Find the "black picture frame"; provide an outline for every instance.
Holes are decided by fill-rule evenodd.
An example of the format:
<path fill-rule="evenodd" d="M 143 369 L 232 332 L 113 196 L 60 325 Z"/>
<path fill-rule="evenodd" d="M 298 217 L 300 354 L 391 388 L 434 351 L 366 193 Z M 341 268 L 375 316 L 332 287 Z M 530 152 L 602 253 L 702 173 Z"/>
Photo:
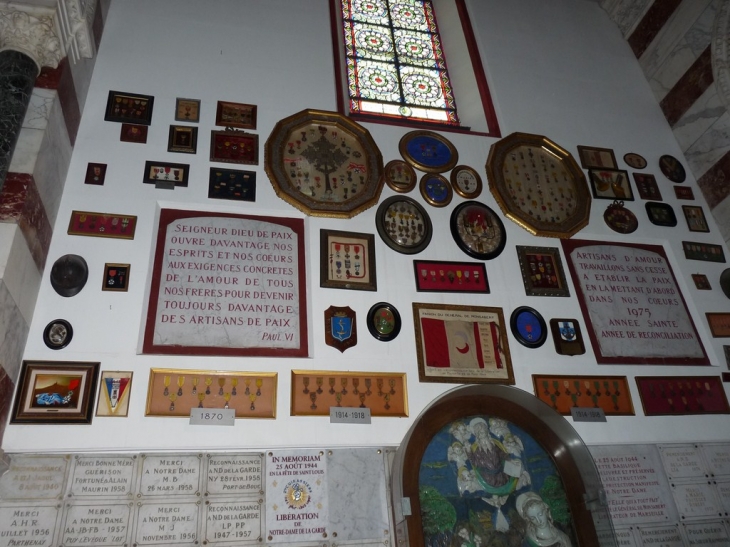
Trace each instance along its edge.
<path fill-rule="evenodd" d="M 507 238 L 505 227 L 498 215 L 486 205 L 477 201 L 467 201 L 456 207 L 452 212 L 450 220 L 450 228 L 452 236 L 457 245 L 463 252 L 472 257 L 481 260 L 492 260 L 501 254 L 505 247 Z"/>
<path fill-rule="evenodd" d="M 241 201 L 256 202 L 256 181 L 257 173 L 253 171 L 236 170 L 217 167 L 211 167 L 209 176 L 208 193 L 208 199 L 223 199 L 237 201 Z"/>
<path fill-rule="evenodd" d="M 73 337 L 73 329 L 70 323 L 63 319 L 55 319 L 47 324 L 43 333 L 43 341 L 48 348 L 55 350 L 59 350 L 68 346 Z"/>
<path fill-rule="evenodd" d="M 662 155 L 659 160 L 659 165 L 660 169 L 666 178 L 672 182 L 677 183 L 683 183 L 686 179 L 686 171 L 684 167 L 677 158 L 670 155 Z"/>
<path fill-rule="evenodd" d="M 168 145 L 168 152 L 184 153 L 191 154 L 196 154 L 197 148 L 198 128 L 193 126 L 171 125 L 169 130 Z"/>
<path fill-rule="evenodd" d="M 166 162 L 150 161 L 146 161 L 143 177 L 143 183 L 148 184 L 152 184 L 159 188 L 187 187 L 190 167 L 191 165 Z"/>
<path fill-rule="evenodd" d="M 545 342 L 547 338 L 547 326 L 545 321 L 539 312 L 533 308 L 526 306 L 520 306 L 513 311 L 510 317 L 510 328 L 513 335 L 518 342 L 527 348 L 534 349 L 541 347 Z M 534 335 L 531 330 L 536 327 L 540 330 Z"/>
<path fill-rule="evenodd" d="M 373 337 L 380 341 L 389 342 L 395 339 L 400 332 L 402 324 L 400 315 L 398 311 L 392 304 L 385 302 L 378 302 L 371 307 L 367 316 L 367 326 L 370 333 Z"/>
<path fill-rule="evenodd" d="M 646 212 L 650 222 L 655 225 L 666 227 L 673 227 L 677 226 L 677 220 L 676 215 L 672 207 L 668 203 L 650 201 L 645 203 Z"/>
<path fill-rule="evenodd" d="M 414 200 L 405 196 L 397 195 L 383 201 L 376 212 L 376 226 L 378 233 L 386 245 L 397 252 L 404 254 L 417 254 L 427 248 L 431 240 L 433 232 L 432 224 L 429 216 L 424 208 Z"/>
<path fill-rule="evenodd" d="M 151 125 L 154 100 L 153 96 L 110 90 L 106 107 L 104 121 L 138 124 L 141 125 Z"/>
<path fill-rule="evenodd" d="M 589 177 L 591 189 L 594 199 L 604 199 L 628 201 L 635 201 L 629 177 L 627 171 L 615 169 L 589 169 Z"/>

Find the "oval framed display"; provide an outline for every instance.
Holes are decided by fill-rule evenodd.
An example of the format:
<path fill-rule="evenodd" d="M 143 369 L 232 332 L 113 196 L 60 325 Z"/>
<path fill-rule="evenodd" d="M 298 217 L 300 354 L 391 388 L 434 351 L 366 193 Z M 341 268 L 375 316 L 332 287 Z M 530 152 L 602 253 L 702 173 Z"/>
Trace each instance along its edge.
<path fill-rule="evenodd" d="M 392 249 L 404 254 L 415 254 L 421 252 L 429 245 L 432 235 L 432 224 L 430 218 L 423 207 L 412 199 L 404 196 L 394 196 L 383 201 L 376 212 L 376 228 L 383 241 Z"/>
<path fill-rule="evenodd" d="M 47 347 L 54 350 L 64 349 L 70 342 L 73 336 L 73 329 L 71 325 L 68 321 L 61 319 L 57 319 L 50 322 L 45 328 L 43 334 L 43 340 Z"/>
<path fill-rule="evenodd" d="M 480 195 L 483 187 L 481 178 L 477 171 L 470 167 L 462 165 L 454 168 L 450 175 L 450 179 L 454 192 L 466 199 L 474 199 Z"/>
<path fill-rule="evenodd" d="M 473 201 L 468 201 L 457 206 L 451 214 L 450 225 L 452 236 L 460 249 L 468 255 L 481 260 L 487 260 L 495 258 L 503 251 L 506 243 L 506 232 L 502 222 L 493 210 L 481 202 Z"/>
<path fill-rule="evenodd" d="M 417 177 L 414 169 L 403 160 L 391 160 L 384 168 L 384 178 L 387 185 L 396 192 L 401 193 L 406 193 L 411 191 L 415 186 L 417 181 Z"/>
<path fill-rule="evenodd" d="M 666 178 L 675 183 L 683 183 L 686 179 L 686 171 L 682 164 L 674 157 L 670 155 L 662 155 L 659 161 L 659 165 L 662 172 Z"/>
<path fill-rule="evenodd" d="M 397 337 L 401 328 L 401 320 L 400 315 L 396 308 L 387 302 L 379 302 L 372 306 L 368 312 L 367 321 L 368 330 L 374 338 L 380 341 L 389 342 Z"/>
<path fill-rule="evenodd" d="M 458 152 L 451 142 L 441 135 L 430 131 L 421 130 L 410 132 L 403 136 L 399 143 L 399 150 L 405 161 L 417 169 L 427 173 L 441 173 L 451 170 L 458 162 Z"/>
<path fill-rule="evenodd" d="M 427 203 L 435 207 L 444 207 L 452 201 L 453 195 L 452 187 L 446 178 L 438 174 L 425 174 L 420 181 L 420 193 Z"/>
<path fill-rule="evenodd" d="M 637 169 L 644 169 L 647 165 L 646 159 L 642 156 L 636 153 L 626 153 L 623 158 L 625 163 L 630 167 Z"/>
<path fill-rule="evenodd" d="M 523 306 L 515 309 L 512 313 L 510 319 L 510 325 L 512 333 L 519 343 L 529 348 L 534 349 L 543 345 L 547 338 L 547 326 L 542 316 L 533 308 L 527 306 Z"/>
<path fill-rule="evenodd" d="M 638 227 L 638 220 L 635 214 L 625 207 L 623 202 L 617 200 L 608 206 L 604 214 L 604 220 L 611 229 L 622 234 L 629 234 L 634 232 Z"/>

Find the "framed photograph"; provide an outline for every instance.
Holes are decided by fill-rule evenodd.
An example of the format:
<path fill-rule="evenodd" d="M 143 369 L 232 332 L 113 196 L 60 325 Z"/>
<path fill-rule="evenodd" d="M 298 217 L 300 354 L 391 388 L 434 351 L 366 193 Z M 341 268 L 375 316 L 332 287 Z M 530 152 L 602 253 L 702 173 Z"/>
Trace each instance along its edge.
<path fill-rule="evenodd" d="M 491 383 L 514 384 L 514 377 L 502 308 L 418 303 L 412 303 L 419 372 L 419 381 L 424 382 L 465 383 Z"/>
<path fill-rule="evenodd" d="M 134 239 L 136 227 L 137 217 L 133 215 L 126 215 L 98 212 L 76 211 L 72 211 L 71 217 L 67 231 L 68 235 L 103 237 L 125 239 Z"/>
<path fill-rule="evenodd" d="M 579 146 L 577 147 L 581 165 L 584 169 L 609 169 L 614 170 L 618 167 L 613 149 L 585 146 Z"/>
<path fill-rule="evenodd" d="M 443 292 L 476 293 L 488 294 L 490 292 L 485 264 L 478 262 L 462 262 L 414 260 L 414 268 L 417 292 Z"/>
<path fill-rule="evenodd" d="M 400 193 L 406 193 L 412 191 L 417 182 L 417 177 L 414 169 L 403 160 L 393 160 L 384 166 L 384 175 L 385 183 L 394 191 Z"/>
<path fill-rule="evenodd" d="M 218 101 L 217 105 L 215 125 L 220 126 L 247 129 L 256 129 L 257 119 L 257 106 L 248 104 L 237 103 L 222 101 Z"/>
<path fill-rule="evenodd" d="M 541 347 L 545 342 L 547 338 L 547 326 L 542 316 L 533 308 L 526 306 L 522 306 L 515 309 L 510 316 L 510 326 L 512 334 L 520 344 L 531 349 L 535 349 Z"/>
<path fill-rule="evenodd" d="M 197 127 L 173 125 L 169 128 L 168 148 L 168 152 L 173 152 L 195 154 L 197 150 L 197 139 L 198 129 Z"/>
<path fill-rule="evenodd" d="M 329 230 L 321 229 L 320 234 L 320 287 L 329 288 L 349 289 L 373 291 L 377 290 L 374 235 L 362 233 Z"/>
<path fill-rule="evenodd" d="M 196 99 L 178 98 L 176 99 L 175 114 L 174 120 L 194 123 L 198 123 L 200 118 L 200 109 L 201 101 Z"/>
<path fill-rule="evenodd" d="M 674 186 L 675 198 L 682 200 L 694 200 L 694 194 L 692 188 L 688 186 Z"/>
<path fill-rule="evenodd" d="M 148 184 L 153 184 L 157 187 L 187 187 L 190 167 L 189 164 L 183 164 L 152 161 L 145 162 L 145 169 L 143 179 L 143 183 Z"/>
<path fill-rule="evenodd" d="M 705 215 L 701 206 L 695 206 L 683 205 L 682 207 L 689 231 L 694 232 L 710 232 Z"/>
<path fill-rule="evenodd" d="M 686 173 L 685 169 L 678 159 L 670 155 L 662 155 L 659 160 L 659 165 L 662 172 L 671 182 L 678 183 L 683 183 L 686 179 Z"/>
<path fill-rule="evenodd" d="M 647 215 L 651 223 L 658 226 L 671 227 L 675 227 L 677 224 L 677 218 L 671 205 L 661 202 L 647 202 L 645 205 Z"/>
<path fill-rule="evenodd" d="M 148 130 L 148 126 L 125 123 L 121 125 L 120 140 L 122 142 L 139 143 L 143 144 L 147 142 Z"/>
<path fill-rule="evenodd" d="M 151 121 L 154 102 L 154 97 L 146 95 L 137 94 L 115 91 L 109 91 L 108 99 L 104 119 L 105 121 L 136 124 L 141 125 L 150 125 Z"/>
<path fill-rule="evenodd" d="M 190 408 L 235 409 L 235 418 L 276 418 L 277 376 L 276 372 L 243 372 L 152 368 L 150 372 L 145 416 L 190 418 Z"/>
<path fill-rule="evenodd" d="M 481 202 L 473 201 L 467 201 L 456 207 L 452 212 L 450 219 L 450 228 L 452 236 L 457 245 L 463 252 L 472 257 L 481 260 L 489 260 L 498 257 L 504 249 L 506 242 L 506 232 L 503 224 L 498 215 L 490 208 Z"/>
<path fill-rule="evenodd" d="M 662 197 L 655 176 L 650 174 L 638 173 L 632 173 L 637 189 L 638 193 L 641 199 L 646 200 L 662 201 Z"/>
<path fill-rule="evenodd" d="M 94 398 L 99 370 L 99 362 L 24 361 L 21 370 L 10 423 L 28 423 L 47 424 L 60 423 L 69 424 L 73 423 L 90 424 L 92 420 Z"/>
<path fill-rule="evenodd" d="M 516 246 L 518 259 L 527 296 L 547 296 L 570 297 L 570 292 L 566 280 L 559 249 L 550 247 Z"/>
<path fill-rule="evenodd" d="M 682 244 L 686 259 L 712 262 L 725 263 L 726 261 L 722 245 L 683 241 Z"/>
<path fill-rule="evenodd" d="M 644 157 L 637 153 L 626 153 L 623 158 L 625 163 L 630 167 L 637 169 L 643 169 L 647 166 L 647 162 Z"/>
<path fill-rule="evenodd" d="M 712 290 L 709 280 L 706 275 L 702 274 L 692 274 L 692 278 L 694 282 L 697 289 L 700 290 Z"/>
<path fill-rule="evenodd" d="M 726 312 L 706 312 L 707 321 L 713 338 L 726 337 L 730 337 L 730 313 Z"/>
<path fill-rule="evenodd" d="M 636 381 L 645 416 L 678 415 L 716 414 L 729 414 L 730 410 L 722 381 L 720 376 L 636 376 Z"/>
<path fill-rule="evenodd" d="M 446 178 L 438 174 L 431 174 L 427 173 L 421 178 L 419 188 L 422 196 L 426 202 L 435 207 L 444 207 L 452 201 L 453 195 L 453 191 L 449 182 Z"/>
<path fill-rule="evenodd" d="M 599 199 L 629 200 L 633 201 L 634 197 L 631 188 L 627 172 L 622 170 L 592 169 L 589 172 L 593 197 Z"/>
<path fill-rule="evenodd" d="M 126 292 L 128 291 L 130 271 L 130 264 L 110 263 L 105 263 L 102 290 L 107 291 Z"/>
<path fill-rule="evenodd" d="M 71 341 L 73 337 L 73 329 L 71 325 L 68 321 L 61 319 L 55 319 L 47 324 L 43 333 L 43 340 L 46 346 L 54 350 L 64 349 Z"/>
<path fill-rule="evenodd" d="M 579 322 L 575 319 L 569 318 L 554 318 L 550 320 L 550 327 L 556 352 L 561 355 L 581 355 L 585 353 L 585 347 Z"/>
<path fill-rule="evenodd" d="M 602 408 L 605 415 L 620 416 L 634 416 L 635 414 L 627 377 L 623 376 L 583 376 L 561 375 L 532 375 L 535 396 L 564 416 L 570 416 L 572 407 L 587 408 Z"/>
<path fill-rule="evenodd" d="M 433 230 L 430 218 L 424 208 L 417 202 L 405 196 L 394 196 L 382 201 L 376 213 L 376 228 L 381 238 L 391 249 L 404 254 L 416 254 L 424 250 L 431 241 Z"/>
<path fill-rule="evenodd" d="M 441 173 L 451 170 L 458 162 L 458 152 L 452 143 L 440 134 L 430 131 L 418 130 L 404 134 L 399 143 L 399 150 L 405 161 L 415 168 L 426 173 Z"/>
<path fill-rule="evenodd" d="M 256 202 L 256 172 L 250 171 L 235 170 L 216 167 L 210 169 L 208 192 L 208 198 L 215 199 L 226 199 L 230 200 Z"/>
<path fill-rule="evenodd" d="M 86 174 L 84 181 L 85 184 L 94 185 L 104 185 L 105 177 L 107 169 L 107 164 L 97 163 L 88 163 Z"/>
<path fill-rule="evenodd" d="M 258 165 L 258 135 L 234 130 L 218 131 L 212 130 L 211 135 L 210 161 L 229 163 Z"/>
<path fill-rule="evenodd" d="M 397 309 L 392 305 L 386 302 L 379 302 L 372 306 L 369 311 L 367 317 L 367 326 L 370 333 L 373 337 L 380 341 L 389 342 L 397 337 L 401 329 L 401 318 Z"/>
<path fill-rule="evenodd" d="M 133 372 L 129 371 L 103 371 L 101 377 L 96 412 L 96 417 L 127 417 L 129 405 Z"/>
<path fill-rule="evenodd" d="M 451 172 L 450 179 L 454 192 L 466 199 L 475 199 L 482 193 L 482 180 L 477 171 L 472 168 L 465 165 L 461 165 L 454 168 Z"/>

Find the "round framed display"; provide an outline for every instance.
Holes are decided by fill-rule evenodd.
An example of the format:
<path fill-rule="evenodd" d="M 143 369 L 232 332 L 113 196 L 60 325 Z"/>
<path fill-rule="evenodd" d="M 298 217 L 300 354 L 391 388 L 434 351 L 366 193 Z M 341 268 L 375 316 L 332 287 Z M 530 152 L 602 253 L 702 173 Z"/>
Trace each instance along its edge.
<path fill-rule="evenodd" d="M 506 232 L 503 224 L 495 212 L 483 203 L 475 201 L 468 201 L 457 206 L 452 213 L 450 220 L 450 227 L 452 236 L 460 249 L 470 256 L 482 260 L 487 260 L 495 258 L 503 251 L 506 243 Z"/>
<path fill-rule="evenodd" d="M 482 191 L 482 180 L 478 173 L 470 167 L 463 165 L 454 168 L 450 174 L 450 178 L 453 189 L 458 195 L 467 199 L 474 199 L 479 196 Z"/>
<path fill-rule="evenodd" d="M 367 325 L 371 335 L 378 340 L 387 342 L 396 338 L 400 332 L 401 326 L 401 320 L 400 315 L 396 308 L 390 304 L 385 302 L 379 302 L 372 306 L 368 312 L 367 321 Z"/>
<path fill-rule="evenodd" d="M 415 254 L 421 252 L 429 245 L 432 235 L 432 225 L 429 217 L 424 208 L 415 201 L 405 196 L 394 196 L 383 201 L 376 212 L 376 225 L 379 235 L 390 248 L 404 254 Z"/>
<path fill-rule="evenodd" d="M 452 169 L 458 162 L 458 153 L 454 146 L 444 137 L 433 131 L 411 131 L 402 137 L 399 144 L 399 150 L 405 161 L 417 169 L 427 173 L 441 173 Z"/>
<path fill-rule="evenodd" d="M 730 268 L 724 270 L 721 274 L 720 279 L 720 286 L 722 290 L 726 297 L 730 298 Z"/>
<path fill-rule="evenodd" d="M 426 202 L 435 207 L 443 207 L 447 205 L 452 201 L 453 193 L 450 183 L 445 177 L 437 174 L 426 174 L 421 178 L 420 185 L 420 192 Z"/>
<path fill-rule="evenodd" d="M 394 191 L 400 193 L 406 193 L 411 191 L 416 186 L 417 178 L 415 171 L 412 167 L 402 160 L 391 160 L 384 168 L 384 176 L 386 184 Z"/>
<path fill-rule="evenodd" d="M 622 201 L 615 201 L 609 205 L 604 213 L 604 219 L 607 225 L 616 232 L 623 234 L 628 234 L 634 232 L 638 227 L 638 220 L 635 214 L 629 210 L 625 208 Z"/>
<path fill-rule="evenodd" d="M 670 155 L 664 155 L 660 157 L 659 163 L 661 171 L 671 182 L 680 183 L 684 182 L 686 179 L 686 172 L 682 164 L 674 157 Z"/>
<path fill-rule="evenodd" d="M 543 318 L 534 308 L 523 306 L 514 310 L 511 315 L 510 322 L 511 331 L 519 343 L 531 349 L 537 348 L 543 345 L 547 338 L 547 329 L 546 324 Z"/>
<path fill-rule="evenodd" d="M 71 325 L 68 321 L 61 319 L 57 319 L 50 322 L 45 328 L 43 334 L 43 340 L 47 347 L 51 349 L 58 350 L 66 347 L 70 342 L 73 336 L 73 329 Z"/>
<path fill-rule="evenodd" d="M 647 165 L 646 159 L 642 156 L 636 153 L 628 153 L 624 155 L 624 162 L 630 167 L 637 169 L 644 169 Z"/>

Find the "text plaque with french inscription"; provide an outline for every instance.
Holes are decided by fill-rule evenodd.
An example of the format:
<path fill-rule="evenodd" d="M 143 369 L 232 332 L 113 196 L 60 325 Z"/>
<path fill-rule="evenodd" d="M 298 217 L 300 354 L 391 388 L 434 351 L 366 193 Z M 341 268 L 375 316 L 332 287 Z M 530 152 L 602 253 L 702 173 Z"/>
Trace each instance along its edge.
<path fill-rule="evenodd" d="M 726 525 L 721 521 L 708 521 L 708 522 L 688 524 L 684 524 L 685 533 L 690 547 L 698 546 L 707 547 L 727 547 L 730 543 L 730 537 Z"/>
<path fill-rule="evenodd" d="M 53 456 L 19 455 L 12 455 L 8 471 L 0 479 L 0 499 L 4 500 L 59 499 L 63 494 L 63 488 L 69 461 L 68 456 Z"/>
<path fill-rule="evenodd" d="M 686 547 L 678 527 L 679 526 L 651 527 L 639 527 L 639 533 L 643 546 L 659 545 L 662 547 Z"/>
<path fill-rule="evenodd" d="M 258 544 L 262 541 L 263 530 L 262 507 L 258 501 L 237 501 L 207 501 L 204 508 L 204 544 L 213 545 L 237 545 Z"/>
<path fill-rule="evenodd" d="M 709 475 L 704 463 L 698 446 L 691 444 L 682 444 L 680 445 L 659 445 L 658 448 L 669 480 L 696 478 L 704 479 Z"/>
<path fill-rule="evenodd" d="M 197 532 L 198 528 L 200 511 L 200 503 L 196 501 L 182 502 L 169 503 L 142 502 L 138 504 L 137 524 L 136 535 L 134 540 L 138 546 L 149 545 L 160 545 L 191 546 L 200 545 Z"/>
<path fill-rule="evenodd" d="M 73 460 L 73 466 L 71 472 L 70 489 L 69 494 L 76 497 L 100 497 L 111 496 L 116 497 L 131 496 L 134 488 L 134 473 L 136 456 L 86 456 L 76 455 Z"/>
<path fill-rule="evenodd" d="M 682 520 L 696 518 L 721 516 L 724 511 L 715 493 L 713 486 L 709 481 L 702 483 L 680 484 L 672 484 L 672 491 L 676 505 Z"/>
<path fill-rule="evenodd" d="M 50 547 L 53 543 L 59 514 L 60 506 L 20 505 L 12 507 L 0 507 L 0 547 L 6 547 L 29 544 L 38 547 Z"/>
<path fill-rule="evenodd" d="M 710 443 L 701 445 L 700 447 L 709 467 L 710 473 L 717 477 L 730 475 L 730 444 L 726 443 Z"/>
<path fill-rule="evenodd" d="M 201 454 L 170 454 L 166 455 L 152 454 L 142 454 L 141 459 L 141 474 L 139 494 L 143 496 L 195 495 L 200 492 L 199 486 L 201 477 Z"/>
<path fill-rule="evenodd" d="M 208 455 L 207 490 L 208 495 L 235 495 L 239 498 L 244 497 L 259 497 L 263 492 L 263 454 L 227 454 L 225 455 Z"/>
<path fill-rule="evenodd" d="M 75 502 L 67 503 L 62 531 L 61 542 L 64 546 L 87 545 L 117 547 L 122 547 L 129 543 L 130 526 L 133 502 L 119 503 L 88 502 Z"/>

